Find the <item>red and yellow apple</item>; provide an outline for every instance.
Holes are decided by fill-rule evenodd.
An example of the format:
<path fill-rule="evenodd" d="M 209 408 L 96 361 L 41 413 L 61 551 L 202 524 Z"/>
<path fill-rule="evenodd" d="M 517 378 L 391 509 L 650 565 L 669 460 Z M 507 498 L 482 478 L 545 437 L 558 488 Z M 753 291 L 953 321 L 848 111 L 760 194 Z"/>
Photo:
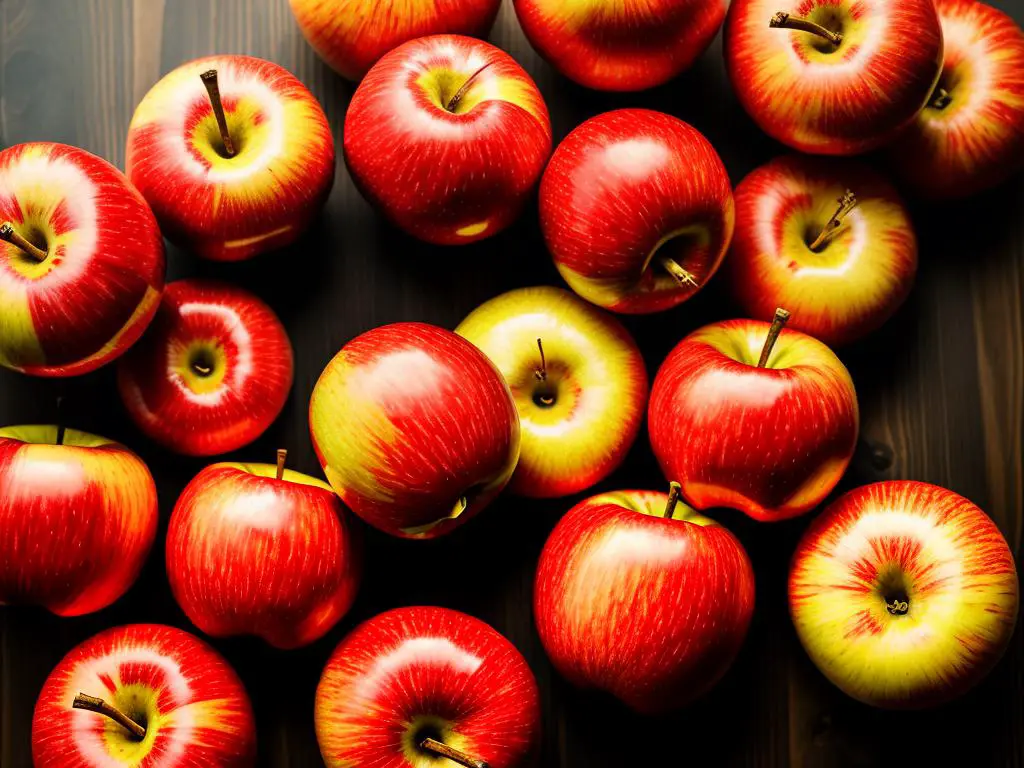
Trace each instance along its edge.
<path fill-rule="evenodd" d="M 736 509 L 759 521 L 776 521 L 804 514 L 822 502 L 843 476 L 855 449 L 859 425 L 859 409 L 853 382 L 845 366 L 825 344 L 800 332 L 782 329 L 788 314 L 779 309 L 773 324 L 755 320 L 732 320 L 707 325 L 684 338 L 663 362 L 652 387 L 648 418 L 651 446 L 666 476 L 680 482 L 684 499 L 701 511 L 720 506 Z"/>
<path fill-rule="evenodd" d="M 174 597 L 192 622 L 206 634 L 218 637 L 253 633 L 277 648 L 288 649 L 310 644 L 331 629 L 349 609 L 358 588 L 361 560 L 355 533 L 337 496 L 324 481 L 284 468 L 285 453 L 280 451 L 278 465 L 222 463 L 204 468 L 182 492 L 171 516 L 166 541 L 167 574 Z"/>
<path fill-rule="evenodd" d="M 291 0 L 291 9 L 307 41 L 330 66 L 346 79 L 359 81 L 383 55 L 402 44 L 417 38 L 438 34 L 456 34 L 485 38 L 495 19 L 502 0 Z"/>
<path fill-rule="evenodd" d="M 604 479 L 621 464 L 638 433 L 647 401 L 648 381 L 643 358 L 630 334 L 617 320 L 562 289 L 544 286 L 510 291 L 479 306 L 456 329 L 456 333 L 469 340 L 489 357 L 507 381 L 519 413 L 522 435 L 521 457 L 509 487 L 513 492 L 532 497 L 555 497 L 576 493 Z"/>
<path fill-rule="evenodd" d="M 610 91 L 636 91 L 663 84 L 689 67 L 710 44 L 724 21 L 726 10 L 725 0 L 568 0 L 514 0 L 514 8 L 524 33 L 534 48 L 560 72 L 583 86 Z"/>
<path fill-rule="evenodd" d="M 139 103 L 129 128 L 126 156 L 126 173 L 152 207 L 165 235 L 177 244 L 217 261 L 238 261 L 295 242 L 320 211 L 332 187 L 335 169 L 335 153 L 332 133 L 320 104 L 298 79 L 275 63 L 247 56 L 223 55 L 203 58 L 182 65 L 162 78 Z"/>
<path fill-rule="evenodd" d="M 274 312 L 256 296 L 232 285 L 212 281 L 188 279 L 169 283 L 150 333 L 119 362 L 118 387 L 128 413 L 146 435 L 173 451 L 192 456 L 208 456 L 232 451 L 254 441 L 272 424 L 286 403 L 293 378 L 293 353 L 287 334 Z"/>
<path fill-rule="evenodd" d="M 0 428 L 0 604 L 35 603 L 60 616 L 75 616 L 103 609 L 123 595 L 136 579 L 155 539 L 158 515 L 156 487 L 148 469 L 140 458 L 122 445 L 101 437 L 48 424 Z"/>
<path fill-rule="evenodd" d="M 657 714 L 684 706 L 711 688 L 730 667 L 746 635 L 753 611 L 755 595 L 753 568 L 742 545 L 732 532 L 678 502 L 678 485 L 671 494 L 643 491 L 625 491 L 602 494 L 582 501 L 566 513 L 553 530 L 541 554 L 535 583 L 534 614 L 542 644 L 556 669 L 574 685 L 607 691 L 641 714 Z"/>
<path fill-rule="evenodd" d="M 773 138 L 803 152 L 834 155 L 852 155 L 875 149 L 889 142 L 912 121 L 930 97 L 940 74 L 943 54 L 942 29 L 932 0 L 769 0 L 737 0 L 731 4 L 725 27 L 724 45 L 728 73 L 741 104 L 760 127 Z"/>
<path fill-rule="evenodd" d="M 888 708 L 918 708 L 940 704 L 963 694 L 987 674 L 1007 648 L 1016 622 L 1019 586 L 1012 553 L 996 525 L 974 503 L 951 491 L 921 482 L 891 481 L 860 487 L 836 500 L 810 525 L 793 556 L 789 580 L 790 611 L 801 642 L 818 668 L 845 693 L 865 703 Z"/>
<path fill-rule="evenodd" d="M 164 284 L 165 262 L 163 241 L 155 219 L 147 204 L 122 173 L 104 160 L 78 148 L 53 143 L 29 143 L 0 150 L 0 365 L 37 376 L 71 376 L 90 372 L 120 355 L 138 339 L 155 313 Z"/>
<path fill-rule="evenodd" d="M 776 307 L 786 307 L 792 314 L 790 326 L 833 346 L 850 343 L 881 327 L 904 302 L 914 282 L 918 260 L 917 240 L 909 214 L 895 189 L 882 176 L 865 164 L 845 159 L 812 158 L 793 155 L 776 159 L 750 173 L 735 189 L 737 225 L 726 267 L 731 291 L 745 316 L 771 321 Z"/>
<path fill-rule="evenodd" d="M 482 621 L 459 612 L 438 607 L 409 607 L 388 611 L 361 624 L 342 641 L 326 665 L 317 689 L 314 716 L 317 737 L 326 768 L 415 768 L 456 764 L 473 768 L 527 768 L 538 745 L 541 725 L 538 686 L 524 658 L 508 640 Z"/>
<path fill-rule="evenodd" d="M 516 408 L 502 375 L 479 349 L 450 331 L 423 323 L 396 323 L 371 330 L 348 342 L 328 365 L 316 385 L 311 398 L 309 420 L 314 447 L 330 484 L 349 508 L 369 524 L 392 535 L 410 538 L 433 538 L 449 532 L 485 508 L 507 484 L 514 471 L 520 453 L 520 427 Z"/>
<path fill-rule="evenodd" d="M 718 269 L 731 239 L 735 220 L 731 183 L 723 163 L 710 143 L 693 127 L 674 117 L 650 110 L 626 109 L 601 114 L 581 124 L 560 143 L 546 169 L 540 187 L 540 218 L 545 241 L 563 278 L 576 293 L 594 304 L 620 313 L 651 313 L 678 305 L 696 293 Z"/>
<path fill-rule="evenodd" d="M 156 768 L 249 768 L 255 764 L 256 742 L 254 718 L 246 691 L 231 666 L 210 647 L 183 630 L 161 625 L 137 624 L 108 629 L 78 645 L 50 672 L 37 701 L 32 724 L 32 751 L 34 768 L 140 768 L 144 766 Z"/>
<path fill-rule="evenodd" d="M 1012 18 L 992 6 L 973 0 L 935 0 L 946 44 L 942 74 L 933 95 L 912 125 L 894 145 L 888 157 L 904 183 L 917 196 L 932 199 L 960 198 L 976 194 L 1000 183 L 1024 167 L 1024 33 Z"/>
<path fill-rule="evenodd" d="M 551 128 L 546 104 L 533 81 L 512 57 L 489 43 L 457 35 L 437 35 L 408 42 L 384 56 L 359 84 L 346 113 L 343 145 L 348 169 L 363 195 L 397 226 L 415 237 L 441 245 L 463 244 L 489 237 L 506 228 L 519 214 L 534 189 L 551 152 Z"/>

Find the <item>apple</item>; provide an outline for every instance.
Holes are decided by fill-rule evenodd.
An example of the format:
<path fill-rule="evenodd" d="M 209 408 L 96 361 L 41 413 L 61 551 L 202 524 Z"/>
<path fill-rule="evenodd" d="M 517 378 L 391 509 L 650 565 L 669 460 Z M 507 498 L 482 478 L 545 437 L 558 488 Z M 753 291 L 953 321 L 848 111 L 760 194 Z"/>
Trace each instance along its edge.
<path fill-rule="evenodd" d="M 945 39 L 945 54 L 941 78 L 928 103 L 891 149 L 889 159 L 906 186 L 918 196 L 933 199 L 964 198 L 997 185 L 1024 167 L 1024 33 L 1012 18 L 992 6 L 973 0 L 935 0 Z"/>
<path fill-rule="evenodd" d="M 47 678 L 35 707 L 31 737 L 34 768 L 92 768 L 99 766 L 200 766 L 204 768 L 248 768 L 255 763 L 256 742 L 254 716 L 244 687 L 229 664 L 211 648 L 187 632 L 172 627 L 152 624 L 135 624 L 108 629 L 82 643 L 68 653 Z"/>
<path fill-rule="evenodd" d="M 1018 607 L 1018 581 L 1012 553 L 996 525 L 975 504 L 953 492 L 927 483 L 889 480 L 853 490 L 830 505 L 807 529 L 793 557 L 789 579 L 789 607 L 799 638 L 816 666 L 845 693 L 865 703 L 885 708 L 917 708 L 936 705 L 957 697 L 979 682 L 1001 657 L 1013 633 Z"/>
<path fill-rule="evenodd" d="M 397 323 L 370 330 L 347 343 L 328 365 L 313 390 L 308 417 L 314 446 L 329 483 L 348 507 L 366 522 L 387 533 L 405 538 L 433 538 L 446 534 L 482 510 L 506 486 L 516 466 L 520 450 L 520 426 L 515 404 L 502 375 L 479 349 L 452 332 L 424 323 Z"/>
<path fill-rule="evenodd" d="M 430 35 L 451 33 L 483 38 L 487 36 L 499 9 L 501 0 L 433 0 L 429 2 L 408 2 L 404 0 L 291 0 L 291 9 L 307 41 L 334 70 L 349 80 L 359 81 L 383 55 L 407 41 Z"/>
<path fill-rule="evenodd" d="M 697 129 L 674 117 L 649 110 L 625 109 L 601 114 L 582 123 L 564 139 L 553 154 L 540 185 L 540 216 L 544 238 L 561 275 L 576 293 L 596 305 L 621 313 L 649 313 L 674 307 L 694 295 L 718 269 L 732 236 L 735 218 L 731 182 L 716 151 Z"/>
<path fill-rule="evenodd" d="M 753 570 L 743 546 L 731 532 L 679 502 L 679 485 L 673 482 L 671 494 L 646 491 L 623 491 L 597 495 L 576 504 L 555 526 L 541 553 L 535 582 L 534 615 L 542 644 L 556 669 L 574 685 L 608 692 L 641 714 L 658 714 L 684 706 L 711 688 L 730 667 L 746 635 L 754 608 L 755 586 Z"/>
<path fill-rule="evenodd" d="M 60 616 L 77 616 L 102 609 L 121 597 L 137 578 L 155 538 L 158 515 L 156 486 L 144 462 L 126 447 L 102 437 L 54 425 L 32 425 L 0 428 L 0 604 L 28 603 L 42 606 Z"/>
<path fill-rule="evenodd" d="M 679 481 L 684 499 L 699 510 L 730 506 L 760 521 L 776 521 L 804 514 L 822 502 L 840 480 L 854 453 L 859 427 L 859 409 L 854 385 L 845 366 L 825 344 L 798 331 L 782 330 L 789 313 L 780 308 L 772 324 L 756 320 L 733 320 L 709 324 L 686 337 L 673 349 L 658 371 L 652 388 L 648 417 L 651 445 L 665 476 Z"/>
<path fill-rule="evenodd" d="M 327 200 L 334 180 L 335 154 L 332 133 L 320 103 L 291 73 L 274 63 L 249 56 L 221 55 L 194 60 L 171 71 L 148 92 L 136 109 L 129 128 L 126 155 L 127 174 L 153 208 L 164 234 L 172 241 L 207 258 L 220 261 L 239 261 L 292 243 L 305 231 Z"/>
<path fill-rule="evenodd" d="M 486 42 L 457 35 L 436 35 L 404 43 L 375 64 L 354 92 L 345 117 L 344 150 L 349 171 L 362 194 L 400 228 L 418 238 L 440 245 L 464 244 L 493 236 L 515 220 L 532 192 L 551 153 L 551 128 L 547 108 L 534 82 L 511 56 Z"/>
<path fill-rule="evenodd" d="M 209 456 L 235 450 L 255 440 L 273 423 L 285 405 L 293 379 L 293 354 L 285 329 L 271 309 L 253 294 L 229 284 L 205 280 L 187 279 L 169 283 L 150 331 L 119 363 L 117 381 L 120 395 L 133 421 L 148 436 L 174 452 L 195 456 Z"/>
<path fill-rule="evenodd" d="M 941 70 L 943 53 L 942 29 L 932 0 L 809 0 L 797 4 L 791 0 L 738 0 L 732 3 L 725 24 L 724 47 L 728 74 L 741 104 L 761 129 L 779 141 L 806 153 L 850 156 L 885 145 L 914 120 L 931 95 Z"/>
<path fill-rule="evenodd" d="M 119 356 L 139 338 L 155 313 L 164 284 L 165 260 L 163 241 L 157 223 L 147 204 L 122 173 L 104 160 L 76 147 L 51 143 L 27 143 L 0 150 L 0 365 L 32 375 L 54 377 L 87 374 Z"/>
<path fill-rule="evenodd" d="M 335 625 L 349 609 L 357 591 L 361 566 L 356 535 L 337 496 L 325 482 L 285 468 L 286 451 L 281 449 L 276 466 L 265 464 L 218 463 L 202 470 L 183 491 L 170 518 L 166 547 L 167 572 L 173 595 L 189 619 L 206 634 L 219 637 L 241 634 L 255 634 L 277 648 L 289 649 L 313 643 Z"/>
<path fill-rule="evenodd" d="M 540 712 L 538 686 L 525 660 L 511 643 L 488 625 L 463 613 L 439 607 L 408 607 L 387 611 L 361 624 L 341 642 L 325 667 L 317 689 L 314 716 L 316 734 L 327 768 L 374 766 L 382 768 L 421 768 L 428 765 L 460 765 L 469 768 L 525 768 L 539 742 Z"/>
<path fill-rule="evenodd" d="M 726 11 L 726 0 L 645 0 L 641 2 L 609 2 L 605 0 L 514 0 L 514 8 L 525 35 L 535 49 L 560 72 L 579 84 L 591 88 L 612 91 L 637 91 L 663 84 L 688 68 L 710 44 L 722 24 Z"/>
<path fill-rule="evenodd" d="M 521 457 L 509 486 L 513 492 L 530 497 L 559 497 L 582 491 L 605 478 L 621 464 L 638 433 L 647 401 L 648 380 L 643 358 L 630 334 L 617 320 L 562 289 L 544 286 L 512 290 L 479 306 L 455 330 L 483 351 L 499 369 L 509 386 L 519 414 L 522 433 Z"/>
<path fill-rule="evenodd" d="M 792 312 L 791 326 L 833 346 L 850 343 L 881 327 L 903 303 L 913 286 L 918 260 L 917 240 L 910 217 L 896 190 L 871 167 L 852 160 L 791 156 L 777 158 L 751 172 L 736 188 L 737 227 L 726 266 L 731 291 L 745 316 L 770 321 L 776 307 L 783 306 Z"/>

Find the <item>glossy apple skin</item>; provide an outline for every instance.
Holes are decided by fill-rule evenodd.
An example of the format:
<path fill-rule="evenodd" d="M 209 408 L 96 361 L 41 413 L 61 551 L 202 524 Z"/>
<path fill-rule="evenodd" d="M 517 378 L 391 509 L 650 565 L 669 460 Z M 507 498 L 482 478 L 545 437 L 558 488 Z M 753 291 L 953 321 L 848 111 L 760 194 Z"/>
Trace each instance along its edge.
<path fill-rule="evenodd" d="M 688 68 L 710 44 L 724 21 L 727 3 L 723 0 L 626 0 L 610 3 L 604 0 L 513 0 L 516 14 L 526 36 L 535 49 L 561 73 L 583 86 L 606 91 L 637 91 L 663 84 Z"/>
<path fill-rule="evenodd" d="M 307 41 L 334 70 L 349 80 L 359 81 L 382 56 L 402 44 L 417 38 L 439 34 L 455 34 L 486 38 L 500 7 L 500 0 L 291 0 L 291 9 Z"/>
<path fill-rule="evenodd" d="M 416 768 L 435 763 L 415 747 L 424 731 L 435 731 L 435 738 L 495 768 L 525 768 L 538 743 L 541 725 L 538 687 L 529 666 L 513 645 L 488 625 L 464 613 L 437 607 L 411 607 L 391 610 L 362 623 L 342 641 L 325 667 L 317 690 L 314 718 L 321 753 L 328 768 Z"/>
<path fill-rule="evenodd" d="M 885 145 L 910 123 L 932 94 L 941 69 L 943 53 L 942 29 L 932 0 L 806 0 L 794 6 L 779 5 L 778 0 L 738 0 L 731 5 L 725 26 L 724 45 L 728 73 L 740 102 L 761 129 L 774 138 L 804 153 L 853 156 Z M 838 48 L 812 33 L 769 27 L 769 22 L 777 11 L 788 11 L 823 25 L 845 37 Z"/>
<path fill-rule="evenodd" d="M 331 486 L 350 509 L 369 524 L 392 535 L 410 538 L 433 538 L 449 532 L 485 508 L 509 482 L 520 453 L 520 422 L 509 389 L 499 371 L 474 345 L 449 331 L 423 323 L 399 323 L 371 330 L 348 342 L 328 365 L 315 386 L 311 400 L 309 420 L 314 447 Z"/>
<path fill-rule="evenodd" d="M 62 445 L 56 445 L 57 427 L 49 424 L 0 428 L 0 604 L 37 604 L 60 616 L 76 616 L 100 610 L 120 598 L 135 581 L 152 546 L 156 533 L 158 514 L 156 489 L 149 471 L 141 459 L 124 446 L 100 437 L 68 428 Z"/>
<path fill-rule="evenodd" d="M 521 457 L 509 486 L 511 491 L 528 497 L 547 498 L 574 494 L 604 479 L 621 464 L 638 433 L 647 401 L 648 380 L 643 358 L 630 334 L 617 320 L 562 289 L 541 286 L 510 291 L 479 306 L 455 330 L 483 351 L 499 369 L 509 386 L 519 414 L 522 433 Z M 546 364 L 544 379 L 537 379 L 541 361 L 537 339 L 542 339 Z M 550 406 L 539 398 L 555 398 Z"/>
<path fill-rule="evenodd" d="M 915 196 L 931 199 L 956 199 L 976 194 L 999 184 L 1024 167 L 1024 33 L 1014 20 L 998 9 L 974 0 L 935 0 L 945 39 L 945 53 L 943 69 L 938 85 L 946 90 L 952 99 L 947 107 L 939 108 L 929 102 L 894 146 L 889 157 L 902 181 Z"/>
<path fill-rule="evenodd" d="M 542 179 L 540 190 L 540 216 L 544 237 L 559 272 L 573 290 L 588 301 L 615 312 L 634 314 L 666 310 L 690 298 L 718 269 L 731 239 L 735 218 L 731 184 L 723 163 L 712 146 L 697 130 L 675 117 L 649 110 L 627 109 L 600 114 L 578 126 L 556 149 Z M 695 278 L 698 286 L 682 285 L 656 263 L 663 255 L 672 258 Z"/>
<path fill-rule="evenodd" d="M 32 724 L 32 751 L 34 768 L 141 768 L 248 768 L 254 765 L 256 748 L 255 723 L 247 694 L 235 672 L 217 652 L 190 634 L 174 627 L 151 624 L 135 624 L 108 629 L 78 645 L 50 672 L 37 701 Z M 138 722 L 145 721 L 146 737 L 138 742 L 126 730 L 103 715 L 71 708 L 73 699 L 80 692 L 102 698 Z"/>
<path fill-rule="evenodd" d="M 540 639 L 555 668 L 574 685 L 607 691 L 641 714 L 658 714 L 684 706 L 711 688 L 730 667 L 747 633 L 754 607 L 755 587 L 753 568 L 739 540 L 728 530 L 680 503 L 675 508 L 672 519 L 664 518 L 668 494 L 643 491 L 624 491 L 597 495 L 575 505 L 556 525 L 542 551 L 535 582 L 534 613 Z"/>
<path fill-rule="evenodd" d="M 10 222 L 20 234 L 48 252 L 48 259 L 39 263 L 12 244 L 0 240 L 0 365 L 29 374 L 48 377 L 63 377 L 89 373 L 119 356 L 138 339 L 154 315 L 164 286 L 165 258 L 162 236 L 150 208 L 121 172 L 102 159 L 75 147 L 51 143 L 20 144 L 0 151 L 0 223 Z"/>
<path fill-rule="evenodd" d="M 362 568 L 357 536 L 338 498 L 325 482 L 287 469 L 279 481 L 273 465 L 222 463 L 204 468 L 181 493 L 170 520 L 166 545 L 167 572 L 172 592 L 189 619 L 206 634 L 217 637 L 245 634 L 257 635 L 276 648 L 293 649 L 319 639 L 345 615 L 355 598 Z"/>
<path fill-rule="evenodd" d="M 683 498 L 700 510 L 729 506 L 765 523 L 802 515 L 821 503 L 842 477 L 854 452 L 859 428 L 859 410 L 853 382 L 844 365 L 826 345 L 798 331 L 783 330 L 764 369 L 756 367 L 770 324 L 754 320 L 731 320 L 708 325 L 687 336 L 666 358 L 653 383 L 648 416 L 651 445 L 664 473 L 681 484 Z"/>
<path fill-rule="evenodd" d="M 851 343 L 880 328 L 903 304 L 913 285 L 918 263 L 918 243 L 911 219 L 898 193 L 886 179 L 863 163 L 844 159 L 793 156 L 778 158 L 752 171 L 735 189 L 737 225 L 726 267 L 730 288 L 744 316 L 770 321 L 777 307 L 784 307 L 793 314 L 788 327 L 805 332 L 833 347 Z M 844 217 L 844 223 L 817 253 L 809 247 L 836 211 L 846 189 L 855 192 L 858 205 Z"/>
<path fill-rule="evenodd" d="M 891 480 L 855 489 L 834 502 L 811 524 L 794 554 L 789 579 L 790 611 L 801 642 L 818 668 L 845 693 L 866 703 L 884 708 L 918 708 L 936 705 L 958 697 L 979 682 L 997 662 L 1009 644 L 1017 618 L 1019 586 L 1013 556 L 997 526 L 976 505 L 952 491 L 921 482 Z M 896 595 L 908 603 L 906 614 L 892 614 L 887 608 Z"/>
<path fill-rule="evenodd" d="M 204 257 L 220 261 L 239 261 L 290 244 L 306 230 L 325 202 L 334 183 L 335 153 L 332 134 L 324 112 L 314 96 L 291 73 L 274 63 L 249 56 L 225 55 L 202 58 L 185 64 L 170 72 L 147 93 L 136 109 L 129 128 L 126 155 L 126 173 L 150 203 L 164 233 L 171 241 Z M 200 75 L 211 69 L 217 70 L 224 109 L 237 153 L 232 159 L 221 155 L 223 145 L 210 101 Z"/>
<path fill-rule="evenodd" d="M 533 80 L 508 54 L 486 42 L 456 35 L 437 35 L 408 42 L 383 57 L 363 79 L 352 98 L 345 119 L 344 150 L 349 171 L 364 196 L 401 229 L 422 240 L 441 245 L 465 244 L 492 236 L 514 221 L 533 191 L 551 151 L 551 128 L 547 108 Z M 453 113 L 443 107 L 474 73 L 475 77 Z"/>
<path fill-rule="evenodd" d="M 285 330 L 272 310 L 253 294 L 227 283 L 189 279 L 170 282 L 149 333 L 118 365 L 118 386 L 121 397 L 134 422 L 147 436 L 174 452 L 194 456 L 208 456 L 229 452 L 252 442 L 274 422 L 286 403 L 293 379 L 293 352 Z M 197 361 L 210 367 L 209 375 L 201 375 L 192 366 Z"/>

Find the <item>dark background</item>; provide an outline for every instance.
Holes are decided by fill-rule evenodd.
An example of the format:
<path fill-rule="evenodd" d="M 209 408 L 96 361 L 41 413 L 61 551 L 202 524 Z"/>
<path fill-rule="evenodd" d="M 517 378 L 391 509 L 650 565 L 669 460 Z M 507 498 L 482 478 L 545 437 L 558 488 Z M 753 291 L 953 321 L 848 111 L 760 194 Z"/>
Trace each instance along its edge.
<path fill-rule="evenodd" d="M 735 667 L 711 694 L 673 717 L 641 719 L 608 698 L 573 690 L 552 672 L 532 626 L 531 587 L 536 560 L 549 529 L 575 499 L 541 503 L 505 496 L 459 532 L 437 542 L 403 542 L 369 531 L 364 586 L 351 613 L 322 640 L 303 650 L 280 653 L 249 637 L 213 642 L 239 672 L 255 704 L 261 765 L 303 768 L 320 764 L 311 715 L 320 669 L 342 636 L 359 621 L 396 605 L 439 604 L 475 614 L 509 637 L 527 657 L 544 694 L 543 768 L 637 768 L 691 765 L 834 766 L 947 764 L 1024 766 L 1024 634 L 1018 629 L 1006 658 L 980 687 L 954 704 L 927 713 L 878 712 L 846 698 L 817 672 L 798 644 L 786 610 L 785 579 L 789 557 L 808 520 L 760 526 L 731 511 L 716 515 L 741 536 L 754 562 L 759 587 L 753 626 Z M 295 388 L 282 416 L 263 438 L 236 455 L 243 460 L 273 461 L 274 448 L 288 447 L 291 467 L 319 475 L 306 424 L 307 399 L 322 368 L 347 340 L 372 327 L 394 321 L 421 320 L 452 328 L 474 307 L 506 289 L 538 283 L 561 284 L 540 239 L 534 205 L 510 231 L 474 246 L 447 250 L 418 243 L 385 225 L 358 195 L 340 160 L 341 127 L 353 85 L 337 77 L 307 48 L 284 0 L 0 0 L 0 147 L 40 139 L 79 145 L 122 166 L 127 127 L 135 105 L 160 76 L 188 59 L 212 53 L 245 53 L 272 59 L 295 73 L 323 103 L 339 146 L 339 175 L 323 217 L 297 246 L 241 264 L 217 265 L 171 248 L 169 279 L 199 275 L 230 279 L 262 296 L 281 315 L 296 350 Z M 912 478 L 942 484 L 971 498 L 994 518 L 1019 557 L 1022 531 L 1022 427 L 1024 423 L 1024 279 L 1024 181 L 1020 179 L 965 204 L 913 208 L 922 250 L 918 283 L 908 304 L 888 326 L 867 341 L 841 352 L 859 388 L 863 417 L 861 447 L 841 488 L 888 478 Z M 138 451 L 151 467 L 161 493 L 161 534 L 139 582 L 114 606 L 91 616 L 62 620 L 36 608 L 0 608 L 0 766 L 29 767 L 31 712 L 45 676 L 69 649 L 101 629 L 129 622 L 161 622 L 191 628 L 172 598 L 164 574 L 162 535 L 178 492 L 206 462 L 173 456 L 144 439 L 124 415 L 110 368 L 77 380 L 43 382 L 0 371 L 0 424 L 53 422 L 55 396 L 65 394 L 69 425 L 117 439 Z M 555 74 L 526 44 L 507 0 L 490 40 L 514 55 L 536 79 L 550 107 L 557 141 L 586 117 L 617 107 L 647 106 L 680 116 L 705 133 L 720 152 L 734 181 L 783 149 L 759 132 L 738 106 L 725 77 L 719 40 L 690 71 L 665 87 L 637 96 L 587 92 Z M 717 280 L 695 299 L 670 313 L 628 320 L 653 374 L 670 348 L 689 330 L 734 313 Z M 644 429 L 626 464 L 601 487 L 662 487 Z M 1024 0 L 993 1 L 1024 23 Z"/>

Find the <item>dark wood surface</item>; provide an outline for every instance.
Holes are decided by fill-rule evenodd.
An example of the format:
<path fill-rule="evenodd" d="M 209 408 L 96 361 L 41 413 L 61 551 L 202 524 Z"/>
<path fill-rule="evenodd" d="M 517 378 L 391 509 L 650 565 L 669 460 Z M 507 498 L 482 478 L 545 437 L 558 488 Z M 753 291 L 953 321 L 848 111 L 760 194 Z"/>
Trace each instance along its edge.
<path fill-rule="evenodd" d="M 321 668 L 340 638 L 357 622 L 395 605 L 440 604 L 478 615 L 509 637 L 527 657 L 543 690 L 543 768 L 647 768 L 690 765 L 792 766 L 943 765 L 1024 765 L 1024 633 L 1018 630 L 1007 656 L 984 684 L 962 700 L 934 712 L 899 714 L 878 712 L 845 698 L 817 672 L 800 648 L 785 610 L 787 561 L 807 520 L 767 526 L 724 512 L 722 520 L 741 536 L 754 562 L 758 587 L 755 622 L 735 667 L 712 693 L 680 714 L 661 719 L 639 719 L 609 699 L 573 690 L 555 675 L 541 649 L 531 618 L 531 577 L 547 532 L 572 500 L 540 503 L 505 496 L 470 525 L 438 542 L 404 542 L 369 533 L 364 587 L 351 613 L 321 641 L 301 651 L 279 653 L 250 638 L 214 642 L 242 676 L 255 705 L 261 766 L 304 768 L 321 764 L 312 725 L 313 696 Z M 914 478 L 948 486 L 977 502 L 995 519 L 1019 557 L 1022 532 L 1022 426 L 1024 422 L 1024 182 L 1019 178 L 999 190 L 961 205 L 913 209 L 921 241 L 921 265 L 916 292 L 895 320 L 869 341 L 842 352 L 858 386 L 863 412 L 862 443 L 843 487 L 889 478 Z M 294 72 L 322 100 L 340 148 L 342 120 L 354 86 L 331 73 L 303 42 L 285 0 L 0 0 L 0 147 L 39 139 L 77 144 L 121 166 L 129 118 L 137 101 L 162 74 L 188 59 L 211 53 L 245 53 L 272 59 Z M 453 328 L 474 306 L 508 288 L 559 281 L 539 237 L 535 207 L 502 236 L 458 251 L 424 246 L 388 228 L 362 200 L 340 163 L 336 186 L 322 219 L 296 247 L 242 264 L 217 266 L 171 248 L 169 278 L 198 275 L 227 278 L 258 293 L 278 311 L 290 334 L 298 357 L 295 386 L 283 415 L 262 439 L 237 454 L 247 460 L 273 461 L 275 447 L 287 447 L 295 469 L 317 471 L 304 414 L 312 386 L 328 359 L 352 336 L 386 322 L 417 319 Z M 90 616 L 65 621 L 31 608 L 0 608 L 0 766 L 22 768 L 30 766 L 30 723 L 35 699 L 48 672 L 71 647 L 105 627 L 148 620 L 190 628 L 166 586 L 161 535 L 139 582 L 113 607 Z M 553 73 L 525 43 L 507 0 L 491 40 L 514 55 L 537 79 L 551 110 L 557 140 L 588 116 L 622 106 L 647 106 L 679 115 L 705 133 L 720 151 L 734 181 L 782 149 L 760 134 L 741 111 L 726 81 L 719 42 L 684 77 L 645 95 L 606 95 L 581 90 Z M 179 491 L 205 462 L 175 457 L 145 440 L 126 418 L 107 369 L 78 380 L 50 383 L 0 371 L 0 424 L 53 421 L 55 396 L 65 394 L 70 425 L 121 440 L 138 451 L 153 469 L 161 495 L 162 532 Z M 695 300 L 671 313 L 629 320 L 652 372 L 684 333 L 734 311 L 715 282 Z M 643 431 L 626 465 L 601 487 L 662 487 Z M 1024 0 L 992 1 L 1024 23 Z"/>

